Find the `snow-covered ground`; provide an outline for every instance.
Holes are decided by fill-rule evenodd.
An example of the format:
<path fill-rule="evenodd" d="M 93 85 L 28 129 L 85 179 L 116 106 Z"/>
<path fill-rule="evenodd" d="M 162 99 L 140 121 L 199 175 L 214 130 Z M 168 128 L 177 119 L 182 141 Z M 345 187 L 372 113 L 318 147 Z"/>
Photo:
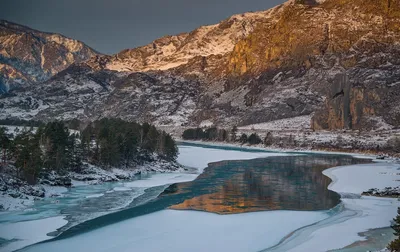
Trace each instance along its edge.
<path fill-rule="evenodd" d="M 388 140 L 395 137 L 400 137 L 400 129 L 397 129 L 390 125 L 385 124 L 381 118 L 375 117 L 369 118 L 376 122 L 377 128 L 367 131 L 351 130 L 323 131 L 325 130 L 313 131 L 311 128 L 311 122 L 312 114 L 302 116 L 277 120 L 268 122 L 243 126 L 238 127 L 237 138 L 242 134 L 247 134 L 248 136 L 253 133 L 257 133 L 262 140 L 270 133 L 272 137 L 272 145 L 267 148 L 286 150 L 293 148 L 297 150 L 325 150 L 329 149 L 353 152 L 356 150 L 361 151 L 386 152 L 385 148 L 388 144 Z M 189 127 L 169 126 L 158 126 L 165 131 L 171 134 L 177 139 L 181 139 L 183 132 Z M 199 124 L 199 127 L 205 128 L 213 126 L 212 122 L 207 120 Z M 225 127 L 226 130 L 230 131 L 232 127 Z M 223 126 L 219 126 L 221 129 Z"/>
<path fill-rule="evenodd" d="M 16 135 L 20 134 L 25 131 L 30 130 L 34 133 L 37 131 L 38 127 L 21 126 L 5 125 L 0 125 L 0 128 L 3 127 L 7 129 L 7 133 L 10 134 L 11 134 L 15 137 Z M 69 129 L 70 134 L 79 134 L 80 132 L 80 131 L 72 129 Z"/>
<path fill-rule="evenodd" d="M 240 130 L 271 130 L 275 131 L 280 130 L 303 130 L 310 129 L 311 126 L 310 123 L 313 115 L 304 115 L 306 116 L 302 116 L 285 119 L 277 120 L 265 123 L 255 124 L 244 126 L 237 128 Z"/>
<path fill-rule="evenodd" d="M 400 175 L 400 165 L 387 163 L 357 165 L 332 168 L 322 172 L 333 180 L 328 188 L 341 194 L 343 198 L 342 203 L 343 211 L 317 224 L 298 231 L 295 235 L 271 251 L 325 251 L 343 248 L 357 241 L 366 239 L 359 236 L 359 233 L 372 229 L 391 226 L 391 221 L 396 215 L 400 202 L 398 199 L 386 198 L 380 198 L 364 196 L 359 197 L 363 191 L 373 188 L 395 187 L 399 185 Z"/>
<path fill-rule="evenodd" d="M 374 163 L 372 164 L 358 165 L 339 167 L 332 168 L 324 171 L 323 174 L 331 178 L 333 182 L 329 185 L 328 189 L 335 191 L 341 194 L 350 193 L 361 195 L 361 193 L 369 189 L 374 188 L 382 189 L 386 187 L 395 187 L 400 185 L 400 164 L 382 163 Z"/>
<path fill-rule="evenodd" d="M 313 114 L 309 114 L 311 115 L 307 115 L 277 120 L 264 123 L 253 124 L 251 125 L 242 126 L 237 129 L 241 130 L 258 130 L 281 131 L 286 131 L 307 130 L 311 129 L 311 123 Z M 386 123 L 381 117 L 376 116 L 374 117 L 369 117 L 368 120 L 373 121 L 376 126 L 375 131 L 379 131 L 392 130 L 394 127 Z"/>
<path fill-rule="evenodd" d="M 10 211 L 14 211 L 24 209 L 29 207 L 33 205 L 34 203 L 34 197 L 32 196 L 27 196 L 27 198 L 14 198 L 10 196 L 6 195 L 0 195 L 0 205 L 1 205 L 3 209 L 2 210 Z"/>
<path fill-rule="evenodd" d="M 338 214 L 323 221 L 311 227 L 303 229 L 292 239 L 280 246 L 274 251 L 306 252 L 311 251 L 326 251 L 343 248 L 356 242 L 365 240 L 365 237 L 360 237 L 359 233 L 372 229 L 390 226 L 390 222 L 396 215 L 397 209 L 400 205 L 399 201 L 396 199 L 380 198 L 378 199 L 362 197 L 361 199 L 342 199 L 344 210 Z"/>

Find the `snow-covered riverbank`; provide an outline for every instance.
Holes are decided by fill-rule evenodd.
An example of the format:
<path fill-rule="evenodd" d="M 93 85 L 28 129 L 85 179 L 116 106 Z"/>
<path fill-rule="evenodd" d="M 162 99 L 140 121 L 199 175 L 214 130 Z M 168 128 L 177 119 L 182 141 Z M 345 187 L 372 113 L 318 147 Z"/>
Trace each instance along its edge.
<path fill-rule="evenodd" d="M 84 168 L 80 173 L 70 172 L 64 175 L 59 175 L 55 173 L 48 173 L 45 177 L 40 179 L 38 184 L 32 186 L 21 180 L 14 177 L 14 171 L 4 171 L 0 176 L 0 211 L 9 211 L 22 210 L 33 206 L 35 201 L 39 201 L 45 198 L 54 198 L 55 200 L 59 197 L 71 187 L 86 185 L 93 185 L 108 182 L 114 182 L 134 179 L 138 174 L 153 173 L 181 172 L 185 169 L 177 163 L 158 160 L 158 161 L 147 163 L 131 169 L 123 169 L 113 168 L 106 170 L 96 166 L 88 164 L 84 164 Z"/>
<path fill-rule="evenodd" d="M 303 116 L 298 117 L 274 121 L 266 123 L 243 126 L 238 127 L 236 135 L 238 138 L 243 134 L 250 135 L 256 132 L 262 140 L 268 135 L 273 138 L 270 141 L 272 145 L 267 149 L 272 149 L 280 151 L 284 151 L 292 148 L 298 150 L 314 151 L 323 150 L 348 152 L 349 153 L 357 152 L 379 154 L 387 153 L 400 158 L 399 154 L 394 151 L 390 151 L 391 148 L 387 149 L 389 140 L 397 137 L 400 138 L 400 129 L 396 129 L 387 125 L 382 124 L 380 129 L 368 131 L 350 130 L 342 130 L 332 131 L 316 130 L 318 131 L 311 130 L 311 116 Z M 160 126 L 160 128 L 173 135 L 177 140 L 182 138 L 183 133 L 189 127 L 181 126 Z M 212 124 L 204 124 L 199 127 L 212 127 Z M 232 128 L 225 128 L 229 133 Z M 218 142 L 219 145 L 224 145 L 224 142 Z"/>
<path fill-rule="evenodd" d="M 193 141 L 187 140 L 177 139 L 177 141 L 183 144 L 185 143 L 203 146 L 226 147 L 230 147 L 243 149 L 250 150 L 256 150 L 273 152 L 277 152 L 295 154 L 311 154 L 309 153 L 318 154 L 332 154 L 347 155 L 352 156 L 358 158 L 364 158 L 371 159 L 375 162 L 383 162 L 400 163 L 400 158 L 395 157 L 387 155 L 382 156 L 369 153 L 357 152 L 349 152 L 333 151 L 321 150 L 309 148 L 281 148 L 267 147 L 262 144 L 254 145 L 246 145 L 248 144 L 243 145 L 239 143 L 218 142 L 202 141 Z"/>

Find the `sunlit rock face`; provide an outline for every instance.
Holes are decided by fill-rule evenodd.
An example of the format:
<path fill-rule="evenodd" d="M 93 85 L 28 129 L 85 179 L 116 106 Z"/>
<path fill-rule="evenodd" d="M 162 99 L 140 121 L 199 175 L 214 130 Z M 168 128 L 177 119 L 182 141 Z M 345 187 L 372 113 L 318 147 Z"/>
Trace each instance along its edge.
<path fill-rule="evenodd" d="M 44 81 L 48 79 L 52 76 L 65 69 L 73 63 L 86 60 L 97 54 L 95 51 L 84 44 L 76 40 L 68 38 L 58 34 L 41 32 L 33 29 L 6 21 L 0 20 L 0 93 L 4 93 L 20 87 L 26 87 L 35 83 Z"/>
<path fill-rule="evenodd" d="M 398 0 L 340 0 L 298 1 L 292 0 L 269 10 L 235 15 L 215 25 L 200 27 L 192 32 L 164 37 L 142 47 L 125 50 L 113 56 L 96 56 L 83 63 L 75 64 L 64 72 L 56 75 L 47 82 L 32 86 L 30 90 L 18 93 L 19 101 L 3 101 L 2 117 L 22 117 L 26 119 L 51 118 L 63 119 L 75 117 L 80 119 L 91 120 L 113 115 L 127 120 L 150 121 L 158 125 L 179 126 L 197 126 L 204 122 L 226 127 L 254 124 L 301 116 L 312 116 L 311 127 L 317 130 L 326 129 L 375 129 L 384 124 L 392 128 L 400 126 L 400 106 L 397 100 L 400 94 L 400 4 Z M 36 109 L 20 109 L 27 97 L 37 100 L 36 104 L 44 104 Z M 46 90 L 58 86 L 57 99 L 48 99 Z M 92 90 L 86 93 L 84 99 L 76 92 L 83 89 Z M 75 103 L 73 114 L 68 107 Z M 167 105 L 161 110 L 161 104 Z"/>

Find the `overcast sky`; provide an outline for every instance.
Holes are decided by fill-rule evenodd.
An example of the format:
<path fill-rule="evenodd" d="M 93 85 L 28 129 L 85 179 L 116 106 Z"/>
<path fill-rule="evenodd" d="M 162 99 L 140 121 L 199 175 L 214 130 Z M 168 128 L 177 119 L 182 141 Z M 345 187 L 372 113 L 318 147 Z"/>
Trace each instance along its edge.
<path fill-rule="evenodd" d="M 234 14 L 250 11 L 264 10 L 284 2 L 284 0 L 111 0 L 0 0 L 0 18 L 21 24 L 43 31 L 60 33 L 69 37 L 80 40 L 102 53 L 113 54 L 127 48 L 132 48 L 146 44 L 160 37 L 190 31 L 201 25 L 214 24 Z"/>

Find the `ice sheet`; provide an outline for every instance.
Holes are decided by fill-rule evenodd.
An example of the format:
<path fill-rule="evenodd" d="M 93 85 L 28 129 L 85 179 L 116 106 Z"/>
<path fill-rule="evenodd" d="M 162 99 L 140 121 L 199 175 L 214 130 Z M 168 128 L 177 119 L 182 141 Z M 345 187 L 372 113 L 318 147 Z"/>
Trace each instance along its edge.
<path fill-rule="evenodd" d="M 334 181 L 327 188 L 342 194 L 343 210 L 330 218 L 321 222 L 316 225 L 299 230 L 295 235 L 275 248 L 265 251 L 291 251 L 296 252 L 317 251 L 324 251 L 342 248 L 353 243 L 365 239 L 359 236 L 359 233 L 372 229 L 390 226 L 392 220 L 396 215 L 400 202 L 396 199 L 359 196 L 362 192 L 372 188 L 377 188 L 381 189 L 385 187 L 398 186 L 400 177 L 399 171 L 400 167 L 398 164 L 388 163 L 376 163 L 370 164 L 347 166 L 332 168 L 322 172 Z"/>
<path fill-rule="evenodd" d="M 275 244 L 292 231 L 303 226 L 311 224 L 327 218 L 326 212 L 307 212 L 285 211 L 261 212 L 231 215 L 219 215 L 205 212 L 164 210 L 158 212 L 111 225 L 97 230 L 67 239 L 37 245 L 23 250 L 24 251 L 56 252 L 71 251 L 78 252 L 97 251 L 101 252 L 156 251 L 234 251 L 256 251 Z"/>
<path fill-rule="evenodd" d="M 47 233 L 51 232 L 67 224 L 67 222 L 64 218 L 66 216 L 60 216 L 56 217 L 37 220 L 21 222 L 1 224 L 0 231 L 0 237 L 9 240 L 18 240 L 0 247 L 0 251 L 3 252 L 13 251 L 24 247 L 31 244 L 52 238 L 53 237 L 47 236 Z"/>
<path fill-rule="evenodd" d="M 246 160 L 271 156 L 283 156 L 288 155 L 287 153 L 271 152 L 257 152 L 229 150 L 217 149 L 211 148 L 207 148 L 191 146 L 180 146 L 179 151 L 180 153 L 177 160 L 180 164 L 190 167 L 199 169 L 200 174 L 203 169 L 207 167 L 208 163 L 226 160 Z"/>

